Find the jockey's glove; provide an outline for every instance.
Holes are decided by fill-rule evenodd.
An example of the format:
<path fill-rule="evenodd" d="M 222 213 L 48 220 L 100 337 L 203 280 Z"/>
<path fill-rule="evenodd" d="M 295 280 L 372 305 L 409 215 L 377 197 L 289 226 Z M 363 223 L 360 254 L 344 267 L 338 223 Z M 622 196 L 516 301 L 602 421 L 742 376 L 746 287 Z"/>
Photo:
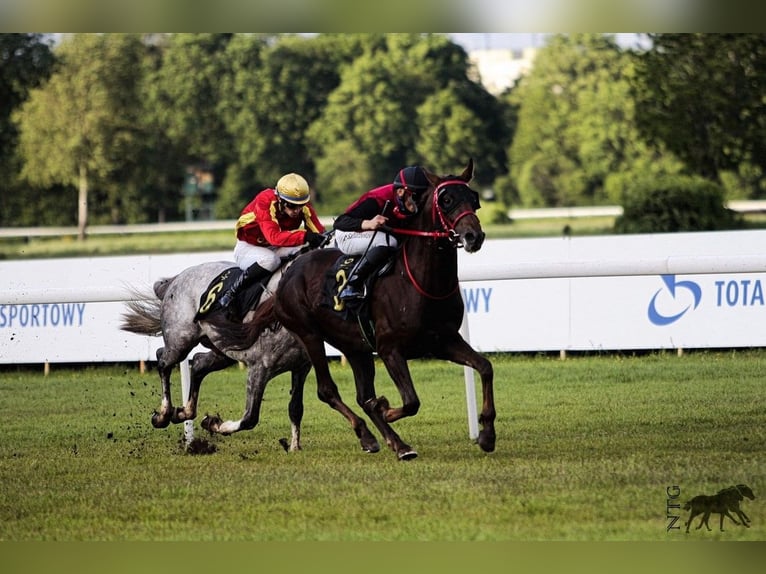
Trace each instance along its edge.
<path fill-rule="evenodd" d="M 325 240 L 325 235 L 308 230 L 305 233 L 304 240 L 310 247 L 315 248 L 319 247 Z"/>

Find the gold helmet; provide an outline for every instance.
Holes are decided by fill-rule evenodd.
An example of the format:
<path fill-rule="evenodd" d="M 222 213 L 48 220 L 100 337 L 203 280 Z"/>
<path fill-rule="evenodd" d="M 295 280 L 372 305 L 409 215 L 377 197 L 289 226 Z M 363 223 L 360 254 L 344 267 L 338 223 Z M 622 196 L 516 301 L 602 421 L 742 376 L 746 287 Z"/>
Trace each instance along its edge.
<path fill-rule="evenodd" d="M 289 203 L 297 205 L 302 205 L 308 203 L 310 199 L 309 187 L 307 181 L 301 176 L 295 173 L 288 173 L 280 178 L 276 185 L 276 192 L 281 199 Z"/>

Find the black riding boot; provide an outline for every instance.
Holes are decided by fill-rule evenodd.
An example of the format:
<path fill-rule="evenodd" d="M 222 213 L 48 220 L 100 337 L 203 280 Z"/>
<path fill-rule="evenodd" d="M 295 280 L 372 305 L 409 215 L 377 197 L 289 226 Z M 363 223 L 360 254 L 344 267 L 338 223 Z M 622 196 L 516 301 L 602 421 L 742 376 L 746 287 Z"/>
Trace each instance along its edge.
<path fill-rule="evenodd" d="M 365 298 L 365 282 L 372 272 L 384 264 L 395 250 L 395 248 L 383 245 L 371 248 L 356 264 L 352 270 L 346 285 L 339 295 L 340 300 L 361 299 Z"/>
<path fill-rule="evenodd" d="M 239 292 L 256 282 L 270 276 L 272 272 L 262 267 L 257 263 L 253 263 L 250 267 L 243 271 L 241 275 L 237 278 L 227 291 L 223 294 L 219 300 L 219 304 L 224 308 L 229 307 L 236 297 Z"/>

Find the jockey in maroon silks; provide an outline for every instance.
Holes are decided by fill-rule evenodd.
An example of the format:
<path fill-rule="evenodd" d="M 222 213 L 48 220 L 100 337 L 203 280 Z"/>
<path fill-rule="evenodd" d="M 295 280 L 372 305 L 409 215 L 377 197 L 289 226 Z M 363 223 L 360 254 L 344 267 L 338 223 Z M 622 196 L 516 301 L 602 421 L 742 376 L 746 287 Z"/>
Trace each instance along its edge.
<path fill-rule="evenodd" d="M 268 188 L 260 192 L 243 209 L 236 224 L 237 241 L 234 250 L 234 259 L 243 272 L 220 298 L 220 305 L 227 308 L 239 292 L 255 282 L 269 277 L 281 264 L 281 258 L 297 251 L 307 242 L 311 247 L 318 247 L 324 239 L 324 228 L 310 202 L 310 192 L 308 184 L 303 177 L 295 173 L 288 173 L 280 178 L 274 189 Z"/>
<path fill-rule="evenodd" d="M 336 246 L 347 255 L 363 255 L 351 272 L 346 285 L 339 295 L 341 300 L 360 299 L 365 297 L 364 286 L 366 278 L 389 258 L 398 246 L 397 238 L 382 229 L 391 220 L 403 220 L 416 214 L 418 197 L 429 188 L 430 184 L 422 167 L 418 166 L 408 166 L 398 172 L 392 184 L 385 185 L 368 191 L 347 208 L 345 212 L 334 221 L 335 239 Z"/>

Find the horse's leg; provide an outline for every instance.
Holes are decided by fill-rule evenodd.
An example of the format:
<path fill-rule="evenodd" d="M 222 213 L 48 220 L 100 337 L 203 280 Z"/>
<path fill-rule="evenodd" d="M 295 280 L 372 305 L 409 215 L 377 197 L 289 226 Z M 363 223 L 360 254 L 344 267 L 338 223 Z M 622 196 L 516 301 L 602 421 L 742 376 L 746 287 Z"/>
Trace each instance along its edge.
<path fill-rule="evenodd" d="M 165 428 L 170 424 L 173 408 L 171 392 L 170 377 L 173 369 L 177 363 L 169 362 L 165 360 L 165 348 L 161 347 L 156 351 L 157 363 L 157 368 L 160 380 L 162 391 L 162 396 L 160 410 L 153 413 L 151 420 L 152 425 L 156 428 Z"/>
<path fill-rule="evenodd" d="M 420 401 L 415 390 L 410 371 L 406 360 L 398 349 L 381 346 L 378 350 L 378 354 L 383 362 L 402 399 L 402 407 L 391 408 L 387 400 L 382 396 L 378 399 L 379 408 L 383 408 L 385 419 L 389 423 L 394 422 L 402 418 L 415 415 L 419 411 Z"/>
<path fill-rule="evenodd" d="M 291 438 L 288 451 L 292 452 L 301 450 L 300 435 L 301 426 L 304 410 L 304 405 L 303 401 L 305 382 L 308 375 L 311 369 L 311 363 L 307 362 L 303 366 L 294 368 L 291 372 L 291 382 L 290 399 L 288 407 L 288 413 L 291 424 Z"/>
<path fill-rule="evenodd" d="M 342 401 L 336 384 L 332 378 L 325 353 L 324 340 L 312 334 L 303 333 L 298 335 L 304 343 L 313 365 L 317 382 L 317 395 L 320 400 L 339 412 L 351 423 L 352 428 L 359 439 L 363 451 L 374 453 L 380 451 L 380 446 L 378 442 L 369 430 L 364 420 L 358 416 Z"/>
<path fill-rule="evenodd" d="M 699 508 L 698 506 L 692 505 L 690 510 L 690 514 L 688 519 L 686 523 L 686 532 L 688 533 L 691 524 L 694 518 L 704 512 L 704 510 Z M 699 529 L 702 523 L 700 521 L 700 525 L 696 528 Z"/>
<path fill-rule="evenodd" d="M 346 354 L 347 360 L 353 371 L 357 393 L 357 402 L 364 410 L 382 434 L 384 439 L 388 445 L 397 455 L 400 460 L 407 460 L 417 457 L 417 452 L 404 442 L 391 427 L 387 420 L 387 413 L 391 410 L 385 397 L 376 398 L 374 383 L 374 361 L 371 353 L 364 353 Z"/>
<path fill-rule="evenodd" d="M 482 385 L 482 408 L 479 418 L 479 423 L 483 426 L 476 441 L 485 453 L 495 451 L 496 437 L 494 423 L 496 416 L 493 387 L 494 372 L 491 362 L 473 349 L 459 334 L 455 333 L 453 338 L 443 341 L 438 349 L 434 349 L 434 353 L 437 358 L 443 358 L 462 365 L 470 367 L 479 373 Z"/>
<path fill-rule="evenodd" d="M 157 367 L 160 378 L 162 390 L 162 397 L 160 411 L 153 413 L 151 421 L 154 428 L 166 428 L 170 422 L 178 422 L 176 412 L 183 409 L 173 407 L 171 392 L 171 374 L 176 365 L 186 358 L 199 341 L 197 332 L 179 334 L 174 332 L 169 337 L 168 332 L 163 332 L 165 346 L 156 351 Z"/>
<path fill-rule="evenodd" d="M 197 353 L 190 361 L 190 383 L 189 396 L 183 408 L 179 407 L 172 410 L 171 422 L 175 423 L 179 423 L 196 418 L 199 392 L 203 380 L 209 373 L 221 370 L 237 362 L 216 351 L 209 351 L 211 352 Z"/>
<path fill-rule="evenodd" d="M 688 520 L 686 522 L 686 533 L 689 533 L 689 530 L 692 520 L 697 514 L 692 510 L 690 513 Z"/>
<path fill-rule="evenodd" d="M 723 527 L 724 517 L 727 516 L 735 523 L 733 524 L 739 525 L 739 522 L 727 511 L 729 510 L 724 510 L 720 515 L 720 530 L 723 531 Z"/>
<path fill-rule="evenodd" d="M 222 421 L 217 415 L 205 417 L 201 424 L 208 432 L 228 435 L 243 430 L 251 430 L 258 424 L 263 397 L 268 381 L 280 372 L 272 370 L 261 360 L 254 358 L 248 362 L 245 410 L 241 419 Z"/>

